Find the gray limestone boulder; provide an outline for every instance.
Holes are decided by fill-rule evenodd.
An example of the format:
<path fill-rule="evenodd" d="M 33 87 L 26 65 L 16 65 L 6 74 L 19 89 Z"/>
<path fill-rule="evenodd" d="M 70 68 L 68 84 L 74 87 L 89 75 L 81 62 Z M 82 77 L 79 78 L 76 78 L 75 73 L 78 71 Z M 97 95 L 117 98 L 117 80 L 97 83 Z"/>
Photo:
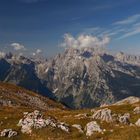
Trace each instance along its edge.
<path fill-rule="evenodd" d="M 101 133 L 102 131 L 102 130 L 99 125 L 98 125 L 96 121 L 94 121 L 87 123 L 87 124 L 85 128 L 86 132 L 86 136 L 90 136 L 94 134 L 94 132 L 98 132 Z"/>
<path fill-rule="evenodd" d="M 139 118 L 135 124 L 136 126 L 140 127 L 140 120 Z"/>
<path fill-rule="evenodd" d="M 129 113 L 125 113 L 124 115 L 119 117 L 119 122 L 123 124 L 130 124 L 129 118 L 130 120 L 130 114 Z"/>
<path fill-rule="evenodd" d="M 85 133 L 84 132 L 81 125 L 77 124 L 73 124 L 72 127 L 73 127 L 77 129 L 79 129 L 77 130 L 81 133 Z"/>
<path fill-rule="evenodd" d="M 95 119 L 108 122 L 113 122 L 112 113 L 112 111 L 110 109 L 106 108 L 105 109 L 101 109 L 96 111 L 95 112 L 92 116 L 93 119 Z"/>
<path fill-rule="evenodd" d="M 133 114 L 140 114 L 140 106 L 139 106 L 135 108 L 134 108 L 133 112 L 135 113 Z"/>
<path fill-rule="evenodd" d="M 1 131 L 0 136 L 2 137 L 6 137 L 10 138 L 16 136 L 18 133 L 15 131 L 11 129 L 3 129 L 5 130 Z"/>

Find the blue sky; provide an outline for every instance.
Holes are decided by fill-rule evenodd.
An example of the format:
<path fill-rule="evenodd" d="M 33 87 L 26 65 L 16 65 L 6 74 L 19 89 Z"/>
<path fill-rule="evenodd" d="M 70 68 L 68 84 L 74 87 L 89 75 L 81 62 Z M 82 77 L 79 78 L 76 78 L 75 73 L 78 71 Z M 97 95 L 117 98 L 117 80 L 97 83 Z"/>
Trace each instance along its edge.
<path fill-rule="evenodd" d="M 110 39 L 107 44 L 108 48 L 112 51 L 124 51 L 128 53 L 135 53 L 140 54 L 140 0 L 76 0 L 0 0 L 0 51 L 14 51 L 20 53 L 34 53 L 34 54 L 43 52 L 44 56 L 51 56 L 63 50 L 60 46 L 64 39 L 63 40 L 64 35 L 68 33 L 75 41 L 79 39 L 77 38 L 82 35 L 93 37 L 101 38 L 107 37 Z"/>

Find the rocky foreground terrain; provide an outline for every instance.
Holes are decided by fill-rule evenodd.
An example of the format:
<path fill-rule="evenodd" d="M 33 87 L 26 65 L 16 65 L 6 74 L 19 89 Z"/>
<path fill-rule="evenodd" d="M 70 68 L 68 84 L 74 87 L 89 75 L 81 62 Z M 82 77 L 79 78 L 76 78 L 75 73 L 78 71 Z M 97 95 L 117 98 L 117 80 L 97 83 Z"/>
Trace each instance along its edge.
<path fill-rule="evenodd" d="M 132 96 L 140 97 L 139 90 L 140 92 L 140 57 L 132 55 L 127 55 L 121 52 L 116 55 L 113 55 L 107 52 L 98 52 L 91 48 L 77 49 L 69 48 L 65 52 L 47 60 L 43 59 L 29 58 L 22 56 L 14 55 L 10 53 L 4 56 L 0 56 L 0 81 L 9 82 L 33 91 L 46 96 L 50 98 L 58 101 L 62 103 L 71 108 L 77 109 L 84 108 L 91 108 L 99 106 L 106 104 L 111 104 L 116 102 L 127 97 Z"/>
<path fill-rule="evenodd" d="M 140 98 L 136 97 L 130 97 L 111 105 L 103 105 L 100 107 L 90 109 L 74 110 L 68 109 L 62 105 L 44 97 L 40 96 L 37 94 L 16 86 L 9 84 L 4 83 L 0 83 L 0 140 L 8 140 L 6 139 L 18 140 L 67 140 L 65 139 L 72 140 L 117 140 L 140 140 Z"/>

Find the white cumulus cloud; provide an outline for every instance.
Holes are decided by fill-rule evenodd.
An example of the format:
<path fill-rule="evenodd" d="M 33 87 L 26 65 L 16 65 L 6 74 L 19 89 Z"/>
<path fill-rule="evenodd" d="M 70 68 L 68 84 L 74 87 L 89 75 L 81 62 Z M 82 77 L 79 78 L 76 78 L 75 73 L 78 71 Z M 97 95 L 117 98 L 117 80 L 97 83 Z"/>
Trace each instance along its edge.
<path fill-rule="evenodd" d="M 13 49 L 17 51 L 22 50 L 26 50 L 25 46 L 21 44 L 17 43 L 13 43 L 9 46 L 13 47 Z"/>
<path fill-rule="evenodd" d="M 37 49 L 36 51 L 31 54 L 34 56 L 38 55 L 42 53 L 42 50 L 41 49 Z"/>
<path fill-rule="evenodd" d="M 38 54 L 42 53 L 42 50 L 38 49 L 36 50 L 36 54 Z"/>
<path fill-rule="evenodd" d="M 106 36 L 102 37 L 104 38 L 99 38 L 95 36 L 90 35 L 86 35 L 82 34 L 80 35 L 76 38 L 69 34 L 65 34 L 64 37 L 64 42 L 60 45 L 63 47 L 68 48 L 70 47 L 79 49 L 82 48 L 89 48 L 87 47 L 92 48 L 94 48 L 103 47 L 107 45 L 110 41 L 110 38 Z"/>

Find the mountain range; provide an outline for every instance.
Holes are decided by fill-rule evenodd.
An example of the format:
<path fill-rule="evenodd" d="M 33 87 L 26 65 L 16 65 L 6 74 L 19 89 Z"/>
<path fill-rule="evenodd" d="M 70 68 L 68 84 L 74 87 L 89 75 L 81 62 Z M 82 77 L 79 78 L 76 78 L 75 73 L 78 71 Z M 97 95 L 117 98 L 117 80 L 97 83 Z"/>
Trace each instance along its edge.
<path fill-rule="evenodd" d="M 60 102 L 71 108 L 90 108 L 99 106 L 107 104 L 111 104 L 130 96 L 135 96 L 140 97 L 139 90 L 140 92 L 140 56 L 128 55 L 121 52 L 115 55 L 107 52 L 103 52 L 97 51 L 91 48 L 87 48 L 79 49 L 69 48 L 71 49 L 66 49 L 64 53 L 56 55 L 55 57 L 48 59 L 43 59 L 29 58 L 24 56 L 18 55 L 14 55 L 10 53 L 0 57 L 0 80 L 4 82 L 12 83 L 25 88 L 31 90 L 55 100 Z"/>

